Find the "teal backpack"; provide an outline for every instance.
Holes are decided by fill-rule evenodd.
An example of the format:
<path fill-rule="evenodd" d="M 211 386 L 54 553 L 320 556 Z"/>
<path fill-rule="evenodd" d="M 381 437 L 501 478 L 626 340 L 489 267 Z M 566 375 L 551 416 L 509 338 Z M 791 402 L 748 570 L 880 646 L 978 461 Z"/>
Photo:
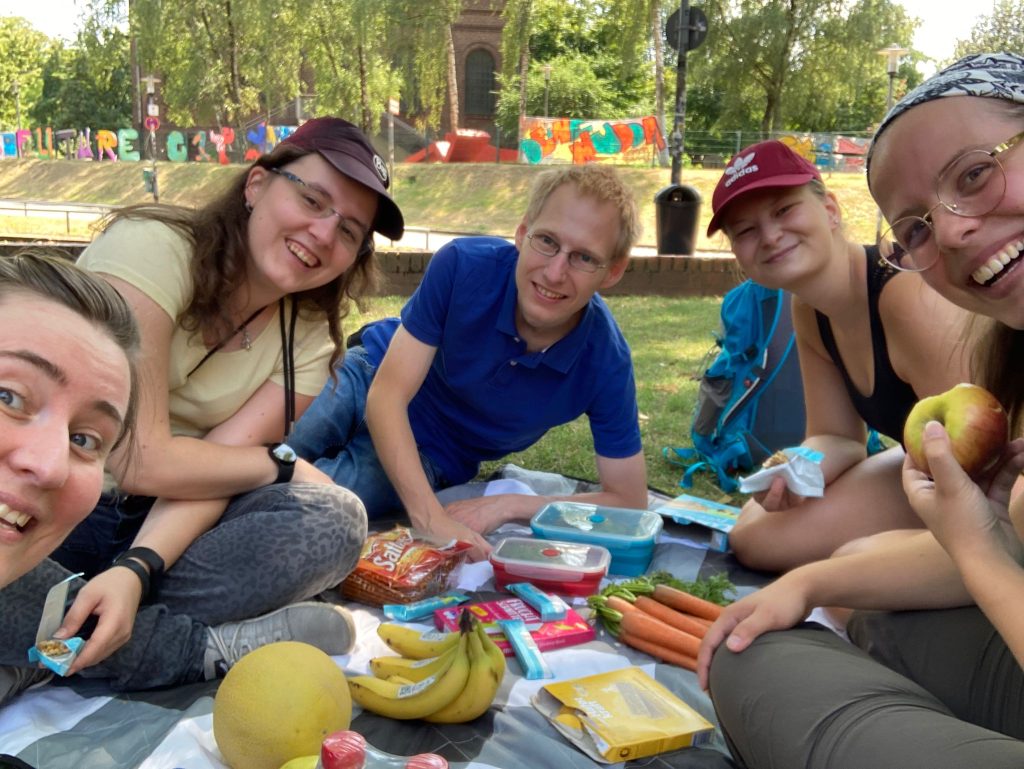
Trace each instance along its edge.
<path fill-rule="evenodd" d="M 790 294 L 780 289 L 767 289 L 747 279 L 724 296 L 721 309 L 721 328 L 716 337 L 717 356 L 702 374 L 691 432 L 693 448 L 665 448 L 662 453 L 669 461 L 686 468 L 679 486 L 691 488 L 695 472 L 711 471 L 724 492 L 738 489 L 737 474 L 751 472 L 776 450 L 800 444 L 805 432 L 804 398 L 790 310 Z"/>

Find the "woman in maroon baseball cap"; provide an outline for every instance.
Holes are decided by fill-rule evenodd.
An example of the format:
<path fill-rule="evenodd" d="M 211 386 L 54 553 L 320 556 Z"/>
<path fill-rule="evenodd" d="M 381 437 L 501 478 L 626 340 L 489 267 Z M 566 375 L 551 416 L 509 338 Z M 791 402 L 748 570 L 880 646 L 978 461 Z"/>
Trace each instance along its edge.
<path fill-rule="evenodd" d="M 275 640 L 304 640 L 332 654 L 344 653 L 354 640 L 354 624 L 345 610 L 322 603 L 299 603 L 339 583 L 355 565 L 367 528 L 362 501 L 295 454 L 285 443 L 292 424 L 321 390 L 343 348 L 342 322 L 352 301 L 361 298 L 374 284 L 373 235 L 401 238 L 404 219 L 388 193 L 388 169 L 367 138 L 351 123 L 327 116 L 307 122 L 244 170 L 226 190 L 198 209 L 153 205 L 128 207 L 113 214 L 78 263 L 118 288 L 138 318 L 142 336 L 141 397 L 135 453 L 113 455 L 105 497 L 53 556 L 63 566 L 90 578 L 67 615 L 75 627 L 91 614 L 99 620 L 77 667 L 91 666 L 86 675 L 110 674 L 101 662 L 131 636 L 138 670 L 117 669 L 117 687 L 132 689 L 207 678 L 223 673 L 245 651 Z"/>
<path fill-rule="evenodd" d="M 789 493 L 781 476 L 768 491 L 746 502 L 729 540 L 738 558 L 750 567 L 779 572 L 828 556 L 845 543 L 881 531 L 922 527 L 900 485 L 903 451 L 898 446 L 867 457 L 865 425 L 899 442 L 907 413 L 920 397 L 937 393 L 967 378 L 967 359 L 956 353 L 963 313 L 928 288 L 917 275 L 897 272 L 880 259 L 877 247 L 850 242 L 844 234 L 840 207 L 813 164 L 780 141 L 766 141 L 743 149 L 731 160 L 715 190 L 709 235 L 722 229 L 745 275 L 763 286 L 785 289 L 793 294 L 792 311 L 805 394 L 807 422 L 804 445 L 824 452 L 825 497 L 805 499 Z"/>

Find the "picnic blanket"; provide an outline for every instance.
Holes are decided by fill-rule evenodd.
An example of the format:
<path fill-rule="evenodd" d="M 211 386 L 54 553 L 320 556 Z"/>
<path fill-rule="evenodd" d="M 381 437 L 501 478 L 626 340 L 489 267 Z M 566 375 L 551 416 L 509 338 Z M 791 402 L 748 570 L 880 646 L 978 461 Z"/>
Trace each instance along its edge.
<path fill-rule="evenodd" d="M 72 679 L 29 690 L 0 710 L 0 754 L 11 754 L 37 769 L 225 769 L 212 733 L 212 709 L 217 681 L 163 690 L 113 695 L 101 682 Z M 563 739 L 530 704 L 530 698 L 546 681 L 527 681 L 515 660 L 510 660 L 504 681 L 490 712 L 468 724 L 436 725 L 418 721 L 393 721 L 355 708 L 352 728 L 365 735 L 370 744 L 395 754 L 441 753 L 455 769 L 591 769 L 598 765 Z M 573 678 L 633 665 L 641 667 L 713 723 L 717 723 L 709 697 L 699 689 L 695 675 L 619 644 L 600 628 L 594 641 L 544 654 L 557 679 Z M 668 521 L 656 545 L 650 571 L 668 571 L 684 581 L 725 571 L 742 595 L 759 587 L 768 578 L 740 566 L 731 555 L 708 550 L 708 531 L 694 525 L 682 526 Z M 594 488 L 587 482 L 506 465 L 489 482 L 474 482 L 442 492 L 442 501 L 512 491 L 545 494 L 579 493 Z M 367 673 L 369 658 L 391 653 L 374 631 L 383 618 L 379 608 L 350 604 L 358 629 L 358 642 L 351 654 L 333 658 L 347 673 Z M 734 767 L 719 732 L 708 746 L 673 751 L 627 765 L 660 769 L 726 769 Z M 481 600 L 496 597 L 489 564 L 468 564 L 458 573 L 459 585 Z M 529 534 L 529 527 L 504 526 L 488 538 L 495 543 L 504 536 Z M 651 492 L 651 509 L 668 497 Z"/>

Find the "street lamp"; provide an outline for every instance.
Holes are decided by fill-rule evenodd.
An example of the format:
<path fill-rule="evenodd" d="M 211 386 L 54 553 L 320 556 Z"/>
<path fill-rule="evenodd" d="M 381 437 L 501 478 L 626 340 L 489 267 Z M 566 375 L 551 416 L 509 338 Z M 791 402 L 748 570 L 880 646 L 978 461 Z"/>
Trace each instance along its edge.
<path fill-rule="evenodd" d="M 899 63 L 900 57 L 909 52 L 908 49 L 902 48 L 893 43 L 886 48 L 877 51 L 878 55 L 887 57 L 888 89 L 886 108 L 886 116 L 892 108 L 893 100 L 893 89 Z M 876 241 L 880 240 L 881 236 L 882 222 L 882 214 L 879 209 L 877 216 L 876 225 Z"/>
<path fill-rule="evenodd" d="M 909 49 L 902 48 L 894 43 L 885 48 L 877 51 L 878 55 L 887 57 L 887 69 L 889 81 L 886 109 L 886 114 L 891 109 L 893 100 L 893 87 L 899 63 L 900 57 L 909 52 Z"/>
<path fill-rule="evenodd" d="M 549 89 L 551 77 L 552 67 L 550 64 L 544 64 L 542 69 L 544 80 L 544 117 L 549 118 Z"/>

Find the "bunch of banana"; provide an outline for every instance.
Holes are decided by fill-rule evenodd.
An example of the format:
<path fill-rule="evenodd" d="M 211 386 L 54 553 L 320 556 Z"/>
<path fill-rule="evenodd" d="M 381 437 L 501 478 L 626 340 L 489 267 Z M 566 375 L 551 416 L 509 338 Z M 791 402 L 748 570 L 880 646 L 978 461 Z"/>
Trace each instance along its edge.
<path fill-rule="evenodd" d="M 425 632 L 391 623 L 380 624 L 377 632 L 385 642 L 403 656 L 378 657 L 370 661 L 372 676 L 359 676 L 348 679 L 352 698 L 366 710 L 395 719 L 421 719 L 438 723 L 462 723 L 479 717 L 490 707 L 503 678 L 506 664 L 504 654 L 485 633 L 483 626 L 463 611 L 459 632 L 447 633 Z"/>

